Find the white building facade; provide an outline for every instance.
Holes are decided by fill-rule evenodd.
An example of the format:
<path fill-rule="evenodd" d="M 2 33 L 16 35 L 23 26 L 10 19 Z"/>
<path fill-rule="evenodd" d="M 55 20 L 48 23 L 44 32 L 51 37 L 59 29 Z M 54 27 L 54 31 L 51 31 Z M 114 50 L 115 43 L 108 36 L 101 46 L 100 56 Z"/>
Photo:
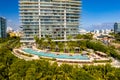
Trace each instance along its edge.
<path fill-rule="evenodd" d="M 21 42 L 34 42 L 34 37 L 37 36 L 40 38 L 43 37 L 45 38 L 47 36 L 51 37 L 53 39 L 66 39 L 66 37 L 70 35 L 75 36 L 77 33 L 78 35 L 79 21 L 81 9 L 81 1 L 79 0 L 21 0 L 19 1 L 20 19 L 23 32 L 23 35 L 21 39 Z"/>

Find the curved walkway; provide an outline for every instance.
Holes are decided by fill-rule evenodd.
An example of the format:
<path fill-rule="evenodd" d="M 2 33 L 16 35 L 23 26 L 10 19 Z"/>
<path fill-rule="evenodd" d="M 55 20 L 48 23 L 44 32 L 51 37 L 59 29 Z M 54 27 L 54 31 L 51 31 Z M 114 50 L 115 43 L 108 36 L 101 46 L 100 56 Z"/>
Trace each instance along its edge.
<path fill-rule="evenodd" d="M 113 67 L 120 68 L 120 61 L 116 59 L 112 58 L 113 62 L 111 64 Z"/>

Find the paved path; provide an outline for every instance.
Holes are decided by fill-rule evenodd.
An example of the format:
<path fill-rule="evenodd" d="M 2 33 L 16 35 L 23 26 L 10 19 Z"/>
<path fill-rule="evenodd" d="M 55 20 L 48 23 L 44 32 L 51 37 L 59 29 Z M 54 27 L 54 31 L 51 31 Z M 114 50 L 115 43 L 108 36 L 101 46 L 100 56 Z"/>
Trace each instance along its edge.
<path fill-rule="evenodd" d="M 114 68 L 115 67 L 120 68 L 120 61 L 113 58 L 112 62 L 113 61 L 111 64 Z"/>

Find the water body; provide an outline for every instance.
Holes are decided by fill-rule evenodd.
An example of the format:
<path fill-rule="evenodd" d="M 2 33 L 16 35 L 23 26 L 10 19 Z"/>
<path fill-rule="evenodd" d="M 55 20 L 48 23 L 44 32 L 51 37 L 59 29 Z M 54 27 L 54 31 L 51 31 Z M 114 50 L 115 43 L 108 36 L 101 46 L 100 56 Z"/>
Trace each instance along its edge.
<path fill-rule="evenodd" d="M 66 53 L 67 54 L 62 53 L 58 54 L 47 52 L 43 52 L 31 49 L 32 48 L 26 48 L 22 50 L 24 51 L 24 52 L 37 55 L 43 57 L 53 58 L 64 59 L 70 59 L 83 60 L 91 60 L 87 57 L 89 56 L 78 54 L 76 54 L 70 55 Z"/>

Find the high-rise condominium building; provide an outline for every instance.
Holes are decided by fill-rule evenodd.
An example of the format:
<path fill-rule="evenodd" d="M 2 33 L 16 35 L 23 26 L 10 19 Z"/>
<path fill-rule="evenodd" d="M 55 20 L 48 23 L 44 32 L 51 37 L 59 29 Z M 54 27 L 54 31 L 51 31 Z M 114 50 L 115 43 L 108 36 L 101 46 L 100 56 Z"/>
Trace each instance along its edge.
<path fill-rule="evenodd" d="M 0 38 L 6 38 L 6 19 L 2 17 L 0 17 Z"/>
<path fill-rule="evenodd" d="M 117 34 L 115 33 L 120 33 L 120 23 L 115 23 L 114 26 L 114 33 Z"/>
<path fill-rule="evenodd" d="M 19 1 L 20 17 L 21 25 L 23 29 L 23 37 L 21 38 L 21 42 L 34 42 L 34 36 L 38 36 L 39 38 L 43 37 L 48 36 L 54 39 L 66 39 L 66 37 L 70 35 L 75 36 L 77 33 L 78 35 L 79 20 L 81 8 L 81 1 L 79 0 L 21 0 Z"/>

